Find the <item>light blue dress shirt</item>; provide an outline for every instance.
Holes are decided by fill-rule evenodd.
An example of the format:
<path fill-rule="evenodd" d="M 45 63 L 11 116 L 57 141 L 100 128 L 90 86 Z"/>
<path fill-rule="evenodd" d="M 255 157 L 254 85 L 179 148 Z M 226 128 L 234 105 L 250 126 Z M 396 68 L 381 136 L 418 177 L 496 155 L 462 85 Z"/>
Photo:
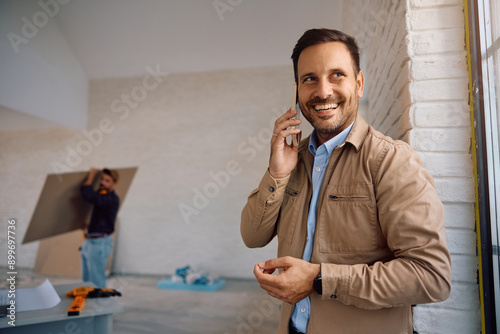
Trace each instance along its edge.
<path fill-rule="evenodd" d="M 309 211 L 307 225 L 307 236 L 306 243 L 302 259 L 306 261 L 310 261 L 313 249 L 313 242 L 316 225 L 317 209 L 317 204 L 322 182 L 324 178 L 324 173 L 331 155 L 335 147 L 343 143 L 347 137 L 354 123 L 354 121 L 351 125 L 339 134 L 319 147 L 317 147 L 317 136 L 314 129 L 309 141 L 309 149 L 314 156 L 314 163 L 312 175 L 312 183 L 313 191 Z M 310 317 L 310 298 L 306 297 L 295 304 L 291 319 L 292 323 L 298 332 L 306 333 L 307 324 Z"/>

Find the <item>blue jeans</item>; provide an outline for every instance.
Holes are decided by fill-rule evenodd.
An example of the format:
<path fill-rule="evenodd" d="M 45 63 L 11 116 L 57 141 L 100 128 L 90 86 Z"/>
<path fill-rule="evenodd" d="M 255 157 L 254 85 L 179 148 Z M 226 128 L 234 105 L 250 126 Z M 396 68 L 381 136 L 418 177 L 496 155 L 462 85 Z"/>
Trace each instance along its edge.
<path fill-rule="evenodd" d="M 111 235 L 106 237 L 91 239 L 86 239 L 83 244 L 81 252 L 82 264 L 82 278 L 84 282 L 92 282 L 99 288 L 105 288 L 106 284 L 106 267 L 109 255 L 111 254 L 113 243 Z"/>

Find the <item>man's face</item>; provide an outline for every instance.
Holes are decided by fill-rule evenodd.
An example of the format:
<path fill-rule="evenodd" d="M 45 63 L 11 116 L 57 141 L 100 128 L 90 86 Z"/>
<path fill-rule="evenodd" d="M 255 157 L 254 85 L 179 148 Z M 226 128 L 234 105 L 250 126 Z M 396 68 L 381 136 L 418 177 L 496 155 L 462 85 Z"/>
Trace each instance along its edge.
<path fill-rule="evenodd" d="M 102 173 L 100 184 L 100 188 L 101 190 L 103 189 L 107 191 L 108 192 L 109 192 L 115 189 L 116 183 L 110 175 Z"/>
<path fill-rule="evenodd" d="M 355 76 L 352 58 L 346 46 L 340 42 L 328 42 L 305 48 L 300 54 L 297 65 L 299 105 L 303 115 L 312 125 L 315 129 L 321 144 L 334 137 L 348 127 L 356 118 L 358 106 L 358 99 L 362 97 L 364 85 L 364 77 L 361 71 Z"/>

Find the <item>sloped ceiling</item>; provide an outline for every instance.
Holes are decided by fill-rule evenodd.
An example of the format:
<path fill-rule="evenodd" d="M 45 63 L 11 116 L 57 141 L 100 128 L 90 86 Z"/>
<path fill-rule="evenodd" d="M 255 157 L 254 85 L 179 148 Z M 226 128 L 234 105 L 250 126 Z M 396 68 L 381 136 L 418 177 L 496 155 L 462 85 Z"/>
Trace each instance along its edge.
<path fill-rule="evenodd" d="M 165 72 L 172 73 L 205 71 L 222 69 L 280 65 L 290 64 L 290 57 L 293 46 L 302 33 L 309 28 L 323 27 L 341 29 L 342 0 L 155 0 L 137 1 L 127 0 L 88 0 L 84 1 L 73 1 L 61 6 L 59 15 L 55 17 L 63 33 L 79 59 L 89 79 L 112 77 L 127 77 L 144 74 L 147 66 L 154 67 L 158 65 Z"/>
<path fill-rule="evenodd" d="M 0 77 L 0 87 L 7 87 L 5 96 L 10 97 L 10 102 L 0 100 L 0 131 L 36 127 L 38 117 L 44 119 L 41 126 L 46 126 L 66 115 L 67 105 L 45 106 L 57 116 L 50 116 L 40 106 L 40 90 L 32 86 L 38 81 L 44 82 L 44 91 L 57 92 L 72 80 L 71 68 L 82 68 L 87 80 L 116 77 L 131 77 L 145 75 L 148 69 L 165 74 L 270 66 L 291 65 L 290 57 L 294 44 L 306 29 L 322 27 L 342 29 L 342 0 L 107 0 L 43 0 L 35 2 L 28 0 L 17 0 L 15 8 L 26 7 L 21 17 L 9 17 L 14 26 L 4 26 L 4 30 L 17 32 L 20 36 L 27 23 L 38 25 L 37 36 L 28 38 L 29 44 L 19 43 L 18 47 L 33 50 L 22 54 L 31 56 L 28 66 L 17 64 L 25 73 L 5 79 Z M 85 128 L 86 92 L 78 84 L 71 86 L 76 97 L 80 89 L 82 97 L 69 102 L 76 116 L 60 125 Z M 63 82 L 55 82 L 52 77 L 43 74 L 46 69 L 32 70 L 34 77 L 30 78 L 28 68 L 38 63 L 51 67 L 51 73 L 61 72 L 66 75 Z M 43 37 L 49 28 L 54 36 L 59 28 L 64 43 L 50 46 Z M 62 44 L 68 45 L 74 56 L 58 57 L 57 51 Z M 75 58 L 78 66 L 57 69 L 57 63 Z M 24 102 L 31 101 L 32 106 L 19 100 L 19 109 L 8 89 L 22 95 Z M 44 59 L 38 52 L 45 49 L 52 50 L 52 56 Z M 5 1 L 4 6 L 14 6 L 12 1 Z M 8 70 L 10 65 L 4 63 L 3 68 Z M 16 87 L 26 87 L 20 93 Z M 18 111 L 23 113 L 16 122 Z M 17 58 L 16 63 L 23 61 Z M 48 87 L 52 82 L 54 87 Z"/>

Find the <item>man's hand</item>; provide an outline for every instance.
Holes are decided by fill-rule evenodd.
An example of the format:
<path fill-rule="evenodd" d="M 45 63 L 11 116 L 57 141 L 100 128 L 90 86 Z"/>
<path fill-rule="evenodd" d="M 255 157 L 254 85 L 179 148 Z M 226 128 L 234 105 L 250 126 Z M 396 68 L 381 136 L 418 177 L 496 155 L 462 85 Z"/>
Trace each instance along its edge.
<path fill-rule="evenodd" d="M 290 304 L 294 304 L 314 292 L 313 286 L 313 282 L 320 272 L 320 264 L 315 264 L 299 259 L 287 256 L 287 257 L 272 259 L 254 266 L 254 273 L 261 287 L 271 296 L 277 298 Z M 271 275 L 278 268 L 283 268 L 283 271 L 277 275 Z"/>
<path fill-rule="evenodd" d="M 91 167 L 89 171 L 89 173 L 85 181 L 84 180 L 84 185 L 92 185 L 95 179 L 95 177 L 99 174 L 100 170 L 93 167 Z"/>
<path fill-rule="evenodd" d="M 292 126 L 296 126 L 300 124 L 302 120 L 290 119 L 297 115 L 297 110 L 293 110 L 289 109 L 286 113 L 276 120 L 271 141 L 271 151 L 269 167 L 269 173 L 276 179 L 280 179 L 289 175 L 295 167 L 298 159 L 298 147 L 293 145 L 293 142 L 287 145 L 286 138 L 288 136 L 302 133 L 300 129 L 290 128 Z"/>
<path fill-rule="evenodd" d="M 94 167 L 91 167 L 89 171 L 89 175 L 95 177 L 98 173 L 99 175 L 100 170 Z"/>

